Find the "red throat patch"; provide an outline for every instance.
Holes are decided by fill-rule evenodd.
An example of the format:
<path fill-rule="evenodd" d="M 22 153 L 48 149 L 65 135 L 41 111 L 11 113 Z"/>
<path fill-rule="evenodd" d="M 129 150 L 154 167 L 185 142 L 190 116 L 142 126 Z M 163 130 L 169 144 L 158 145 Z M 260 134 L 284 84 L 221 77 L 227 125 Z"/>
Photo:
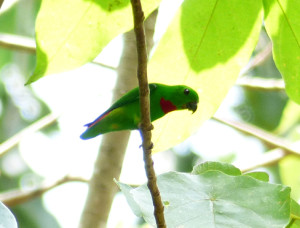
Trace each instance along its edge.
<path fill-rule="evenodd" d="M 173 111 L 177 109 L 175 105 L 173 105 L 171 101 L 166 100 L 163 98 L 161 98 L 160 103 L 160 105 L 162 109 L 165 114 L 169 112 Z"/>

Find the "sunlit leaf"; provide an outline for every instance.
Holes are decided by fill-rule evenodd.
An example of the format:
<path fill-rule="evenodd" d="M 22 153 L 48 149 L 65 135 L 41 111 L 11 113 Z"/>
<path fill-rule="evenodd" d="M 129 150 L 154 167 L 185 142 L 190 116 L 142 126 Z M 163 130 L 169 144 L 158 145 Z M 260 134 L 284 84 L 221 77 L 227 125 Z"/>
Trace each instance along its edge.
<path fill-rule="evenodd" d="M 286 105 L 283 112 L 279 125 L 276 130 L 276 133 L 281 134 L 285 134 L 297 125 L 297 124 L 300 119 L 300 105 L 299 105 L 291 100 L 289 100 Z"/>
<path fill-rule="evenodd" d="M 185 0 L 175 16 L 168 29 L 159 44 L 149 64 L 149 80 L 152 82 L 158 82 L 166 84 L 185 84 L 193 88 L 198 91 L 200 98 L 200 103 L 197 112 L 193 115 L 187 111 L 174 112 L 169 114 L 165 117 L 154 122 L 153 138 L 155 151 L 162 151 L 181 142 L 199 127 L 201 123 L 212 116 L 237 78 L 242 67 L 247 63 L 252 52 L 257 42 L 262 22 L 262 3 L 258 0 L 252 1 L 224 0 L 220 1 L 216 0 L 209 1 L 205 0 Z"/>
<path fill-rule="evenodd" d="M 165 206 L 165 216 L 167 227 L 213 227 L 217 228 L 242 227 L 275 227 L 282 228 L 289 222 L 290 212 L 290 188 L 280 185 L 272 184 L 257 180 L 251 177 L 245 176 L 231 176 L 218 171 L 210 171 L 197 175 L 187 174 L 172 172 L 158 176 L 157 180 L 163 202 L 168 202 Z M 155 221 L 153 217 L 153 208 L 147 184 L 134 189 L 128 190 L 124 193 L 127 199 L 135 202 L 133 211 L 139 215 L 141 215 L 150 225 L 155 226 Z M 122 192 L 125 185 L 120 185 Z"/>
<path fill-rule="evenodd" d="M 228 163 L 214 162 L 208 161 L 195 166 L 193 168 L 192 174 L 201 174 L 208 171 L 220 171 L 228 175 L 237 176 L 241 175 L 241 171 L 239 169 L 232 165 Z"/>
<path fill-rule="evenodd" d="M 8 208 L 2 203 L 0 201 L 0 228 L 17 228 L 17 223 L 15 218 Z"/>
<path fill-rule="evenodd" d="M 115 37 L 133 27 L 132 10 L 129 0 L 121 0 L 117 1 L 113 0 L 43 0 L 36 22 L 37 61 L 37 67 L 27 83 L 33 82 L 46 75 L 69 70 L 80 66 L 94 59 L 109 42 Z M 142 2 L 145 15 L 149 15 L 154 9 L 158 7 L 160 0 L 143 0 Z"/>
<path fill-rule="evenodd" d="M 249 176 L 258 180 L 265 181 L 263 182 L 268 182 L 269 180 L 269 175 L 267 173 L 263 172 L 251 172 L 243 174 L 245 176 Z"/>
<path fill-rule="evenodd" d="M 286 91 L 290 98 L 299 104 L 300 104 L 300 19 L 299 17 L 300 1 L 296 0 L 264 0 L 265 22 L 266 29 L 268 33 L 272 40 L 273 46 L 273 54 L 275 62 L 277 67 L 281 73 L 285 82 L 286 87 Z"/>
<path fill-rule="evenodd" d="M 281 178 L 283 184 L 290 186 L 291 186 L 292 190 L 291 196 L 296 200 L 300 200 L 300 180 L 299 182 L 300 174 L 300 158 L 297 156 L 293 155 L 289 155 L 283 159 L 279 162 L 279 170 Z"/>

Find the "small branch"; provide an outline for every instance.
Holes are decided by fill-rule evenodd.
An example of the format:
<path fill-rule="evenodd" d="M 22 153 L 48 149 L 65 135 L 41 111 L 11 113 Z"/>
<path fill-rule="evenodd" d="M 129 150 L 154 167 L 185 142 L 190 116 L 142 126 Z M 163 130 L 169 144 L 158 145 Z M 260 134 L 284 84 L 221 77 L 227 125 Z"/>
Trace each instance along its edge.
<path fill-rule="evenodd" d="M 34 54 L 36 50 L 36 47 L 34 39 L 26 37 L 15 35 L 0 33 L 0 46 L 5 48 L 10 49 L 24 51 Z"/>
<path fill-rule="evenodd" d="M 29 134 L 39 130 L 51 124 L 55 121 L 56 121 L 58 117 L 59 116 L 52 113 L 50 113 L 39 120 L 30 125 L 13 136 L 7 140 L 0 144 L 0 157 L 2 156 L 11 149 L 15 146 L 20 142 L 22 138 Z"/>
<path fill-rule="evenodd" d="M 100 62 L 96 60 L 94 60 L 91 62 L 102 67 L 115 71 L 117 70 L 117 67 L 111 66 Z"/>
<path fill-rule="evenodd" d="M 136 36 L 138 59 L 138 67 L 137 71 L 139 84 L 140 97 L 141 117 L 140 131 L 141 133 L 143 142 L 142 143 L 146 173 L 148 180 L 147 184 L 151 194 L 154 207 L 154 216 L 156 221 L 157 227 L 166 227 L 164 216 L 164 208 L 156 181 L 156 177 L 153 165 L 152 154 L 152 149 L 153 145 L 151 141 L 151 131 L 153 127 L 151 123 L 150 116 L 150 106 L 149 89 L 147 75 L 147 54 L 146 43 L 143 20 L 144 22 L 144 15 L 141 4 L 140 0 L 131 0 L 132 7 L 134 20 L 134 29 Z"/>
<path fill-rule="evenodd" d="M 89 181 L 81 177 L 79 177 L 66 176 L 54 182 L 49 184 L 45 184 L 44 186 L 39 186 L 41 187 L 31 190 L 24 191 L 22 190 L 15 190 L 0 194 L 0 201 L 9 207 L 12 207 L 26 202 L 37 197 L 39 197 L 45 193 L 46 192 L 56 187 L 66 183 L 69 182 L 83 182 L 87 183 Z"/>
<path fill-rule="evenodd" d="M 0 47 L 20 51 L 24 51 L 33 54 L 37 53 L 36 52 L 36 47 L 35 40 L 31 38 L 27 37 L 20 36 L 18 35 L 14 35 L 10 34 L 0 33 Z M 113 70 L 117 70 L 117 68 L 106 64 L 104 64 L 96 60 L 95 60 L 91 62 L 102 67 Z"/>
<path fill-rule="evenodd" d="M 236 166 L 240 168 L 240 169 L 243 173 L 248 172 L 252 170 L 256 169 L 260 167 L 264 167 L 271 166 L 278 163 L 278 161 L 279 161 L 285 157 L 288 153 L 284 150 L 280 148 L 278 148 L 262 154 L 258 157 L 256 158 L 254 162 L 251 162 L 247 161 L 244 163 L 240 163 L 242 164 L 237 163 Z"/>
<path fill-rule="evenodd" d="M 241 74 L 244 74 L 263 63 L 271 54 L 272 52 L 272 43 L 270 42 L 266 47 L 257 54 L 252 59 L 247 66 L 243 69 Z"/>
<path fill-rule="evenodd" d="M 293 148 L 285 141 L 281 138 L 267 132 L 254 126 L 245 123 L 241 123 L 224 119 L 220 117 L 215 116 L 211 119 L 213 119 L 219 122 L 234 128 L 242 132 L 253 136 L 274 147 L 282 149 L 288 153 L 293 154 L 300 156 L 300 151 Z"/>
<path fill-rule="evenodd" d="M 239 86 L 242 86 L 247 88 L 261 90 L 265 90 L 269 91 L 271 90 L 278 91 L 285 90 L 285 85 L 283 80 L 281 79 L 270 79 L 255 77 L 251 77 L 245 76 L 238 79 L 236 84 Z"/>

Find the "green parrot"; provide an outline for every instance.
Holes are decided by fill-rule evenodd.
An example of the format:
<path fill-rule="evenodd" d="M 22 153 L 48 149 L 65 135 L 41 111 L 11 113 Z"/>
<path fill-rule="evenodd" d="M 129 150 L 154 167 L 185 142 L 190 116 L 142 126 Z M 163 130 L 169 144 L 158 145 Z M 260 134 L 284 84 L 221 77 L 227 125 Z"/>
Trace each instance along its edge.
<path fill-rule="evenodd" d="M 89 139 L 108 132 L 114 131 L 138 129 L 141 118 L 140 113 L 139 86 L 124 95 L 118 100 L 107 110 L 91 123 L 86 124 L 87 128 L 85 132 L 80 137 L 83 139 Z M 195 113 L 199 99 L 197 92 L 188 86 L 182 85 L 178 85 L 172 86 L 155 83 L 149 84 L 150 98 L 151 121 L 155 121 L 171 111 L 187 109 Z"/>

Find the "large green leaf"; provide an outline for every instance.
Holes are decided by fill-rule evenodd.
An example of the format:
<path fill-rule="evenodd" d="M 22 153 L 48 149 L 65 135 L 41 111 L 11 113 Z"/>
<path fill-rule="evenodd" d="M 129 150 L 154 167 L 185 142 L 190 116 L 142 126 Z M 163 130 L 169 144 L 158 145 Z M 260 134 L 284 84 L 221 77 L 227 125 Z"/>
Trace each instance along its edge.
<path fill-rule="evenodd" d="M 199 175 L 171 172 L 158 176 L 157 182 L 165 207 L 165 216 L 167 227 L 191 227 L 208 228 L 212 227 L 217 228 L 248 227 L 262 228 L 269 227 L 276 227 L 281 228 L 288 224 L 290 215 L 290 188 L 280 185 L 267 183 L 248 176 L 231 176 L 219 171 L 208 171 Z M 126 185 L 119 183 L 121 189 L 124 193 L 130 205 L 137 216 L 142 216 L 151 225 L 155 226 L 155 221 L 153 215 L 153 208 L 152 203 L 147 185 L 143 185 L 137 188 L 133 189 Z"/>
<path fill-rule="evenodd" d="M 286 227 L 288 228 L 299 228 L 300 226 L 300 206 L 295 200 L 291 199 L 291 220 L 289 226 Z"/>
<path fill-rule="evenodd" d="M 286 87 L 286 91 L 290 98 L 299 104 L 300 104 L 300 16 L 299 18 L 300 0 L 263 0 L 264 5 L 265 17 L 265 26 L 268 33 L 272 40 L 273 46 L 273 54 L 275 62 L 277 67 L 281 73 L 285 82 Z"/>
<path fill-rule="evenodd" d="M 299 156 L 294 155 L 290 155 L 280 160 L 279 165 L 279 170 L 281 179 L 283 184 L 290 186 L 291 186 L 292 190 L 291 196 L 296 200 L 300 200 L 300 180 L 299 182 L 300 174 L 300 160 Z"/>
<path fill-rule="evenodd" d="M 237 168 L 231 164 L 227 163 L 211 161 L 206 161 L 208 162 L 201 163 L 193 167 L 192 175 L 193 174 L 198 174 L 198 175 L 208 171 L 220 171 L 228 175 L 235 176 L 239 176 L 243 173 Z M 269 180 L 269 176 L 268 174 L 264 172 L 257 171 L 255 172 L 250 172 L 243 174 L 243 175 L 248 176 L 249 176 L 258 180 L 268 182 Z"/>
<path fill-rule="evenodd" d="M 192 175 L 193 174 L 201 174 L 205 172 L 214 170 L 215 171 L 220 171 L 228 175 L 237 176 L 241 175 L 241 171 L 239 169 L 232 165 L 228 163 L 214 162 L 209 161 L 202 163 L 193 167 Z"/>
<path fill-rule="evenodd" d="M 275 131 L 278 134 L 285 135 L 288 133 L 290 134 L 296 128 L 299 123 L 300 117 L 300 106 L 296 103 L 291 100 L 289 100 L 286 105 L 284 109 L 281 117 L 280 122 L 278 126 Z M 296 132 L 297 133 L 293 134 L 298 136 L 296 138 L 290 135 L 289 134 L 289 138 L 291 141 L 295 141 L 299 140 L 299 134 L 296 130 Z"/>
<path fill-rule="evenodd" d="M 17 223 L 15 218 L 8 208 L 2 203 L 0 201 L 0 228 L 17 228 Z"/>
<path fill-rule="evenodd" d="M 69 70 L 80 66 L 94 59 L 109 42 L 115 37 L 133 27 L 132 9 L 129 0 L 43 0 L 36 22 L 37 63 L 36 69 L 27 83 L 33 82 L 46 75 Z M 159 4 L 161 0 L 143 0 L 142 2 L 145 15 L 149 15 Z"/>
<path fill-rule="evenodd" d="M 162 151 L 182 141 L 198 128 L 201 123 L 212 116 L 237 78 L 242 67 L 247 63 L 254 48 L 257 42 L 262 22 L 262 4 L 260 0 L 247 1 L 233 0 L 185 0 L 175 16 L 169 27 L 160 42 L 149 64 L 149 80 L 152 82 L 158 82 L 168 84 L 185 84 L 190 86 L 199 92 L 200 102 L 197 112 L 192 115 L 187 111 L 174 112 L 169 114 L 165 117 L 154 122 L 153 138 L 155 151 Z"/>

